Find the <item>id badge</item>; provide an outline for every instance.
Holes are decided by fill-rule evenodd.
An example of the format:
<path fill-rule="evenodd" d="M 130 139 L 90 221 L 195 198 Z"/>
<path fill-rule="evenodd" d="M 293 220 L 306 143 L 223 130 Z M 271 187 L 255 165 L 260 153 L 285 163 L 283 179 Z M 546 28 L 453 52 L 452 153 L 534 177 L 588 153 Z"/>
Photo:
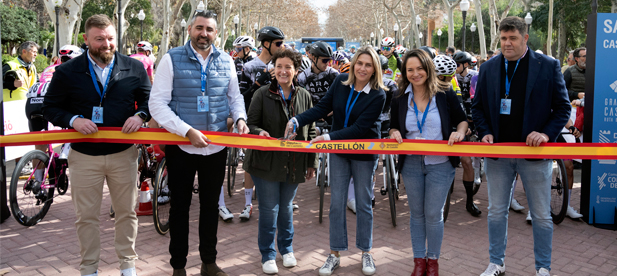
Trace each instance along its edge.
<path fill-rule="evenodd" d="M 197 106 L 198 112 L 208 112 L 209 110 L 209 104 L 208 97 L 206 96 L 198 96 L 197 99 Z"/>
<path fill-rule="evenodd" d="M 425 140 L 427 139 L 421 136 L 419 136 L 414 138 L 417 140 Z"/>
<path fill-rule="evenodd" d="M 510 115 L 511 109 L 511 99 L 501 99 L 500 110 L 500 114 L 506 115 Z"/>
<path fill-rule="evenodd" d="M 102 124 L 103 122 L 103 107 L 98 106 L 94 106 L 96 107 L 93 107 L 92 120 L 92 122 L 99 124 Z"/>

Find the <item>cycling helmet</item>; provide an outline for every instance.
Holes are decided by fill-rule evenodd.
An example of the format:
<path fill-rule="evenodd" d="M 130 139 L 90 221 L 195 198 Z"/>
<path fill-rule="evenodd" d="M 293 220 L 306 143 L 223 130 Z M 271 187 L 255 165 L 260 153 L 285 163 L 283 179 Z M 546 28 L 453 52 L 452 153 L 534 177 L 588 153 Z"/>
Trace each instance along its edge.
<path fill-rule="evenodd" d="M 402 56 L 406 51 L 406 50 L 402 45 L 398 45 L 395 49 L 394 51 L 397 55 Z"/>
<path fill-rule="evenodd" d="M 457 66 L 456 62 L 450 57 L 445 55 L 437 55 L 433 60 L 436 69 L 435 69 L 438 76 L 442 75 L 446 75 L 449 76 L 455 73 Z"/>
<path fill-rule="evenodd" d="M 356 49 L 356 47 L 357 46 L 353 45 L 349 48 L 352 49 Z"/>
<path fill-rule="evenodd" d="M 296 43 L 294 42 L 290 42 L 289 45 L 292 46 L 296 46 Z"/>
<path fill-rule="evenodd" d="M 332 58 L 335 61 L 341 61 L 347 58 L 344 52 L 339 50 L 333 53 Z"/>
<path fill-rule="evenodd" d="M 383 47 L 394 47 L 395 45 L 395 40 L 393 38 L 389 37 L 386 37 L 382 40 L 381 45 Z"/>
<path fill-rule="evenodd" d="M 435 59 L 435 58 L 437 54 L 435 49 L 431 47 L 426 46 L 422 46 L 418 49 L 425 51 L 429 55 L 431 59 Z"/>
<path fill-rule="evenodd" d="M 387 70 L 389 68 L 388 63 L 388 58 L 384 57 L 386 56 L 380 55 L 379 58 L 381 66 L 382 71 L 383 70 Z"/>
<path fill-rule="evenodd" d="M 145 51 L 152 51 L 153 49 L 152 45 L 148 42 L 146 41 L 142 41 L 138 43 L 137 44 L 137 49 L 141 49 Z"/>
<path fill-rule="evenodd" d="M 477 64 L 477 59 L 473 56 L 471 57 L 471 61 L 470 65 L 473 67 L 475 67 Z"/>
<path fill-rule="evenodd" d="M 310 69 L 312 64 L 309 58 L 308 58 L 304 56 L 302 58 L 301 65 L 299 69 L 300 72 Z"/>
<path fill-rule="evenodd" d="M 240 36 L 234 40 L 233 45 L 235 47 L 243 47 L 241 48 L 247 47 L 254 48 L 255 46 L 255 41 L 252 37 L 248 36 Z"/>
<path fill-rule="evenodd" d="M 83 52 L 82 49 L 76 46 L 72 45 L 66 45 L 62 47 L 61 47 L 59 52 L 59 56 L 62 57 L 67 57 L 70 59 L 80 56 Z"/>
<path fill-rule="evenodd" d="M 381 48 L 375 46 L 375 47 L 372 48 L 376 51 L 377 54 L 381 54 Z"/>
<path fill-rule="evenodd" d="M 268 26 L 260 29 L 258 32 L 257 40 L 262 42 L 265 41 L 271 41 L 279 39 L 284 39 L 285 37 L 284 33 L 279 28 L 275 27 Z"/>
<path fill-rule="evenodd" d="M 471 54 L 468 54 L 470 53 L 463 51 L 462 51 L 455 53 L 452 57 L 456 63 L 460 64 L 464 64 L 466 63 L 471 64 L 472 58 Z"/>
<path fill-rule="evenodd" d="M 310 53 L 310 50 L 312 46 L 312 44 L 309 44 L 305 46 L 305 53 Z"/>
<path fill-rule="evenodd" d="M 346 63 L 342 65 L 339 70 L 340 73 L 349 73 L 350 67 L 350 63 Z"/>
<path fill-rule="evenodd" d="M 330 45 L 322 41 L 318 41 L 318 42 L 313 43 L 311 48 L 309 52 L 315 57 L 332 57 L 333 53 L 332 49 Z"/>

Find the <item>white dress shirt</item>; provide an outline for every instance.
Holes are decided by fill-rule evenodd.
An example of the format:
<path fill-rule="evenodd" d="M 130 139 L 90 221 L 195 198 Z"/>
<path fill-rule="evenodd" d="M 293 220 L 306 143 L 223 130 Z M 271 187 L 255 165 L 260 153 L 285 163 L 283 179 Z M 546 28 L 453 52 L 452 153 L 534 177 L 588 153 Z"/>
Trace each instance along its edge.
<path fill-rule="evenodd" d="M 169 132 L 185 137 L 187 133 L 192 127 L 184 121 L 168 106 L 172 98 L 172 94 L 174 77 L 173 64 L 170 56 L 167 52 L 159 63 L 149 99 L 149 110 L 154 120 L 155 120 Z M 230 111 L 234 122 L 241 118 L 245 120 L 247 117 L 245 109 L 244 99 L 239 90 L 238 84 L 238 80 L 233 59 L 230 59 L 229 64 L 231 78 L 228 87 L 227 96 L 230 107 Z M 191 145 L 179 145 L 180 149 L 190 154 L 209 155 L 219 152 L 225 148 L 224 146 L 210 145 L 204 148 L 197 148 Z M 202 56 L 190 45 L 191 49 L 195 54 L 202 66 L 205 67 L 212 53 L 212 48 L 209 52 L 207 58 Z"/>

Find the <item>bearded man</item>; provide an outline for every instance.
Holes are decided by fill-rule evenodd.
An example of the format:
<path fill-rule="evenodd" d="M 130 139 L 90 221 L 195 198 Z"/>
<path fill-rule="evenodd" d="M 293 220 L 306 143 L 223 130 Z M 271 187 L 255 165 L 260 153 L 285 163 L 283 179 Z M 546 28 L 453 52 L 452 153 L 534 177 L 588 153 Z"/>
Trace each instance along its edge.
<path fill-rule="evenodd" d="M 65 128 L 73 128 L 84 135 L 96 133 L 99 127 L 122 127 L 122 132 L 129 133 L 138 131 L 143 123 L 149 119 L 148 102 L 151 84 L 143 65 L 138 60 L 116 53 L 116 29 L 107 15 L 94 15 L 86 20 L 84 38 L 89 50 L 80 56 L 70 60 L 57 68 L 44 99 L 43 110 L 45 119 L 57 126 Z M 71 193 L 77 219 L 75 223 L 80 247 L 81 260 L 80 265 L 81 275 L 98 275 L 100 252 L 99 218 L 104 184 L 106 180 L 115 213 L 115 248 L 119 261 L 122 276 L 136 276 L 135 261 L 138 257 L 135 251 L 135 244 L 138 222 L 134 208 L 137 196 L 137 150 L 134 144 L 74 142 L 68 158 L 70 170 Z"/>

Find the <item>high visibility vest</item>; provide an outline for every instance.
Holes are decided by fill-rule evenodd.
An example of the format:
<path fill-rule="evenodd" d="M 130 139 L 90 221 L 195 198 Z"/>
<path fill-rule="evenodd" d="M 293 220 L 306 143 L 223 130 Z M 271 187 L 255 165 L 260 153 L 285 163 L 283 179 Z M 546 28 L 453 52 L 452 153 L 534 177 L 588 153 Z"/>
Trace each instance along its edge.
<path fill-rule="evenodd" d="M 12 91 L 6 88 L 3 89 L 3 99 L 5 102 L 19 100 L 24 100 L 27 98 L 26 95 L 29 90 L 36 82 L 37 77 L 37 73 L 36 69 L 34 65 L 32 65 L 29 74 L 25 67 L 24 68 L 16 58 L 6 63 L 11 67 L 10 71 L 14 71 L 17 73 L 18 79 L 24 82 L 25 86 L 19 87 Z"/>

